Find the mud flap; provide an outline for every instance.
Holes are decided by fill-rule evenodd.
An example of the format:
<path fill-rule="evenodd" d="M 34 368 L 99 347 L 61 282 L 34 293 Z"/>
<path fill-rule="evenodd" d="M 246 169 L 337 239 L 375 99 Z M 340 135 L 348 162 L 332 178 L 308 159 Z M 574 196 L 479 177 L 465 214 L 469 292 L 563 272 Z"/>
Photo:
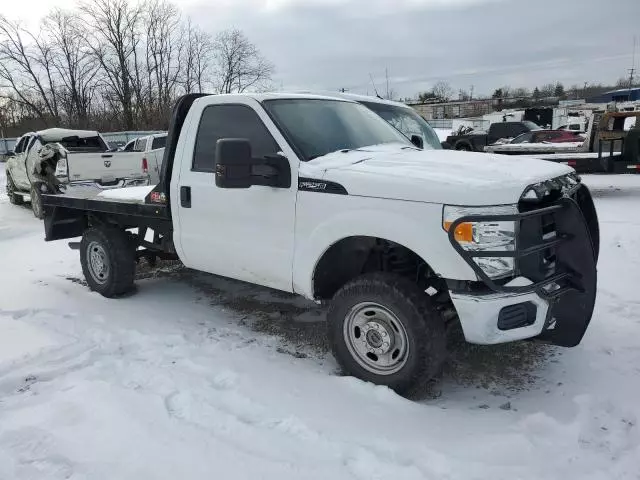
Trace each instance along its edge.
<path fill-rule="evenodd" d="M 591 320 L 595 302 L 597 283 L 596 261 L 599 239 L 592 239 L 593 224 L 589 225 L 587 216 L 596 214 L 588 190 L 585 190 L 589 200 L 577 200 L 587 205 L 590 201 L 591 209 L 587 208 L 584 215 L 577 202 L 568 198 L 561 200 L 565 208 L 554 214 L 557 234 L 565 236 L 569 239 L 556 247 L 556 262 L 564 270 L 572 273 L 568 282 L 572 289 L 556 297 L 551 294 L 550 307 L 547 318 L 547 329 L 537 338 L 559 346 L 572 347 L 579 344 Z M 595 221 L 597 235 L 597 218 Z"/>

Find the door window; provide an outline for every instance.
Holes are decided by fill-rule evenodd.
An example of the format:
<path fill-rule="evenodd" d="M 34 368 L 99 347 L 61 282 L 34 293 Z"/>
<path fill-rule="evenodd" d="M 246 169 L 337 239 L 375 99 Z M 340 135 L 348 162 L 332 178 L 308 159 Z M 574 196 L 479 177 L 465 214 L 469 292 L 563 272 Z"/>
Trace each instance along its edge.
<path fill-rule="evenodd" d="M 22 153 L 25 149 L 25 147 L 28 141 L 31 137 L 22 137 L 19 142 L 16 146 L 14 152 L 17 154 Z"/>
<path fill-rule="evenodd" d="M 134 151 L 139 152 L 144 152 L 146 147 L 147 139 L 147 137 L 143 137 L 137 139 L 134 146 Z"/>
<path fill-rule="evenodd" d="M 253 109 L 247 106 L 231 104 L 227 105 L 214 105 L 206 107 L 202 115 L 198 129 L 195 145 L 192 170 L 196 171 L 213 172 L 215 164 L 215 156 L 216 144 L 219 139 L 232 138 L 240 138 L 249 140 L 253 158 L 262 158 L 269 155 L 276 155 L 280 149 L 264 124 Z"/>
<path fill-rule="evenodd" d="M 166 147 L 167 136 L 163 136 L 159 137 L 154 137 L 152 141 L 152 146 L 151 148 L 152 150 Z"/>

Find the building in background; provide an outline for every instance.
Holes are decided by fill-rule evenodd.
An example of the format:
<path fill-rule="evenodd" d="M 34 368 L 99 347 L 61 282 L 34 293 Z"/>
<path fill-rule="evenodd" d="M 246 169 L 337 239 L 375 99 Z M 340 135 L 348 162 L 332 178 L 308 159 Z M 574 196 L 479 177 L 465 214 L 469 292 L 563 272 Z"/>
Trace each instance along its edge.
<path fill-rule="evenodd" d="M 628 88 L 620 89 L 609 91 L 604 93 L 588 99 L 587 102 L 592 103 L 602 103 L 640 101 L 640 87 L 635 87 L 633 88 Z"/>

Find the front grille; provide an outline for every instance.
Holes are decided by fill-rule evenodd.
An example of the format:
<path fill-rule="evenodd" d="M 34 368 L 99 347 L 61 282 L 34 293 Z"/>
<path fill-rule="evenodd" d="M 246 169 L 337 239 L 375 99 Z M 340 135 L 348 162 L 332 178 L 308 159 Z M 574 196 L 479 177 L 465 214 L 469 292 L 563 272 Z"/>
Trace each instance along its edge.
<path fill-rule="evenodd" d="M 521 220 L 517 241 L 519 250 L 525 250 L 547 242 L 550 242 L 558 238 L 558 233 L 556 229 L 555 212 L 538 216 L 532 216 Z M 518 275 L 524 276 L 535 282 L 541 281 L 555 274 L 557 265 L 556 250 L 555 245 L 516 259 L 516 271 Z M 528 211 L 536 211 L 529 207 Z"/>

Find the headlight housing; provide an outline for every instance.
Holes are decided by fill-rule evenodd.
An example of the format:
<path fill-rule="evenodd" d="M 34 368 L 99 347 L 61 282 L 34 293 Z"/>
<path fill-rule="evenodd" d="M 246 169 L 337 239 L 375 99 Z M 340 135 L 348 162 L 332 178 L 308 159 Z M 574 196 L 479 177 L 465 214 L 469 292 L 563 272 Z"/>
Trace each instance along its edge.
<path fill-rule="evenodd" d="M 531 185 L 526 189 L 522 195 L 521 200 L 537 202 L 543 200 L 548 199 L 553 192 L 558 192 L 558 194 L 566 194 L 580 185 L 580 178 L 577 173 L 573 172 L 568 174 Z"/>
<path fill-rule="evenodd" d="M 481 222 L 462 222 L 456 228 L 454 234 L 455 241 L 465 250 L 475 252 L 490 251 L 515 251 L 516 245 L 516 221 L 483 221 Z M 443 229 L 448 232 L 453 223 L 458 219 L 468 216 L 504 215 L 517 214 L 518 210 L 516 205 L 506 205 L 482 207 L 470 207 L 445 205 L 443 209 Z M 486 275 L 493 279 L 508 277 L 515 274 L 515 262 L 513 257 L 485 257 L 479 256 L 472 259 L 481 268 Z"/>

